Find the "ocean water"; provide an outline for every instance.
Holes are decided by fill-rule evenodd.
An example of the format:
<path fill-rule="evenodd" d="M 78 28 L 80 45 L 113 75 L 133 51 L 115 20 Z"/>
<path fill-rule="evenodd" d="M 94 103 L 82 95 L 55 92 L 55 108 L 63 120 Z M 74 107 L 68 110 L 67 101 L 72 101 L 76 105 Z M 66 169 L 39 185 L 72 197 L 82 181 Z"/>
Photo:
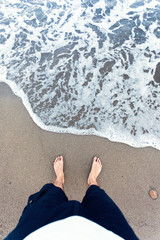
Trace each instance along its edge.
<path fill-rule="evenodd" d="M 125 143 L 135 147 L 151 146 L 160 150 L 160 0 L 39 0 L 0 0 L 0 81 L 7 83 L 17 96 L 21 98 L 30 115 L 38 126 L 45 130 L 56 132 L 79 134 L 92 134 L 107 138 L 111 140 Z"/>

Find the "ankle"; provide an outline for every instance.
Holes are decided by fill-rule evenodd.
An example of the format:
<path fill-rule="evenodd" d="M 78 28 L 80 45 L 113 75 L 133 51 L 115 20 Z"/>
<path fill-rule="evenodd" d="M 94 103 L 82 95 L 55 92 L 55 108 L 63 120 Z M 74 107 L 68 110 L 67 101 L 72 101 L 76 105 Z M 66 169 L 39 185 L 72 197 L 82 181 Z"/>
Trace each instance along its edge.
<path fill-rule="evenodd" d="M 88 180 L 88 184 L 89 186 L 93 185 L 97 185 L 98 187 L 98 185 L 97 181 L 95 177 L 89 176 Z"/>
<path fill-rule="evenodd" d="M 55 182 L 59 184 L 64 184 L 64 174 L 57 176 Z"/>
<path fill-rule="evenodd" d="M 64 185 L 63 187 L 64 182 L 62 180 L 56 179 L 54 183 L 53 184 L 57 187 L 62 188 L 60 189 L 64 190 Z"/>

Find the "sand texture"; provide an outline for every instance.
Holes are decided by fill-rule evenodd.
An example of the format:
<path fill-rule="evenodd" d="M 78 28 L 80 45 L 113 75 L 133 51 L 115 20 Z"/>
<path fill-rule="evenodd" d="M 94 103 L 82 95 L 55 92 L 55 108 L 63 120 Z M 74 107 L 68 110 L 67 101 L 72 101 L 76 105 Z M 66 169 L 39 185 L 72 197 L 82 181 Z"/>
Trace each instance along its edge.
<path fill-rule="evenodd" d="M 75 199 L 81 201 L 87 188 L 87 177 L 90 170 L 92 159 L 95 155 L 101 158 L 103 166 L 102 171 L 98 179 L 100 185 L 116 203 L 120 208 L 131 226 L 137 235 L 142 240 L 155 240 L 160 239 L 160 151 L 149 147 L 145 148 L 137 149 L 124 144 L 111 142 L 107 139 L 94 136 L 79 136 L 68 134 L 60 134 L 44 131 L 35 124 L 24 107 L 20 99 L 15 96 L 7 85 L 1 83 L 0 86 L 0 177 L 1 184 L 0 199 L 0 240 L 4 238 L 16 225 L 23 209 L 27 202 L 28 196 L 39 190 L 45 183 L 51 182 L 56 178 L 52 168 L 52 163 L 56 156 L 60 154 L 64 156 L 65 184 L 65 191 L 69 199 Z M 155 189 L 158 193 L 158 197 L 155 201 L 150 197 L 149 193 L 151 189 Z"/>

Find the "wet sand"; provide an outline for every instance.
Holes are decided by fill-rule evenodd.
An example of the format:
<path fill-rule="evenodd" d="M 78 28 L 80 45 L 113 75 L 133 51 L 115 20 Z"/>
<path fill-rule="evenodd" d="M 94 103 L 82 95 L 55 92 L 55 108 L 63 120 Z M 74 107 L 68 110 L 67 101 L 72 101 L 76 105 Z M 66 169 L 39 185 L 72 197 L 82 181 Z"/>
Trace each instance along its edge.
<path fill-rule="evenodd" d="M 65 182 L 65 191 L 70 200 L 75 199 L 81 201 L 87 188 L 87 179 L 91 165 L 93 156 L 98 156 L 102 159 L 103 169 L 98 179 L 100 185 L 118 205 L 139 238 L 143 240 L 155 240 L 160 239 L 160 151 L 150 147 L 138 149 L 124 144 L 111 142 L 107 139 L 94 136 L 80 136 L 69 134 L 58 134 L 45 131 L 39 128 L 32 120 L 20 99 L 15 96 L 7 85 L 0 83 L 0 90 L 0 179 L 1 183 L 0 200 L 0 240 L 4 238 L 16 225 L 29 195 L 37 191 L 46 183 L 51 182 L 56 178 L 52 168 L 52 163 L 56 156 L 60 154 L 64 156 Z M 159 192 L 158 199 L 154 200 L 149 196 L 149 189 L 155 189 Z"/>

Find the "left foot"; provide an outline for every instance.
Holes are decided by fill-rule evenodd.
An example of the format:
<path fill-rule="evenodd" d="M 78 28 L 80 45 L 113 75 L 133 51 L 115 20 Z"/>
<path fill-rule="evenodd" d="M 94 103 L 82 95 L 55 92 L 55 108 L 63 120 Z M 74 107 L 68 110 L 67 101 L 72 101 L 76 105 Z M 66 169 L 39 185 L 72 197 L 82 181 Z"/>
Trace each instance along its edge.
<path fill-rule="evenodd" d="M 63 164 L 63 156 L 58 156 L 55 160 L 53 164 L 53 167 L 56 174 L 56 182 L 55 180 L 54 185 L 63 189 L 64 179 Z"/>

